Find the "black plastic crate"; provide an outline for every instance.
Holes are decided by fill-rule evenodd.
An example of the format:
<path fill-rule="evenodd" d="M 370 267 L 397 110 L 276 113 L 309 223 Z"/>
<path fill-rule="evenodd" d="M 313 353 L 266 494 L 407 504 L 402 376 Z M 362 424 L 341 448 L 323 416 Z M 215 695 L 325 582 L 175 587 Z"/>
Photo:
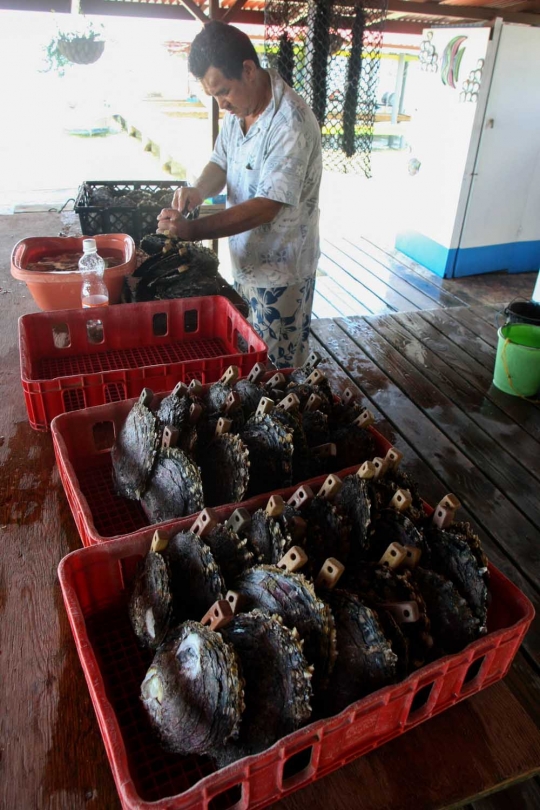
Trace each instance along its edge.
<path fill-rule="evenodd" d="M 106 233 L 125 233 L 130 235 L 138 245 L 145 235 L 155 232 L 157 216 L 166 205 L 159 201 L 154 204 L 142 204 L 137 207 L 128 207 L 120 204 L 107 206 L 92 204 L 91 199 L 93 191 L 100 187 L 108 187 L 119 201 L 130 191 L 139 190 L 157 195 L 170 191 L 170 204 L 177 189 L 187 185 L 185 181 L 85 181 L 79 188 L 74 211 L 79 215 L 82 233 L 87 236 Z"/>

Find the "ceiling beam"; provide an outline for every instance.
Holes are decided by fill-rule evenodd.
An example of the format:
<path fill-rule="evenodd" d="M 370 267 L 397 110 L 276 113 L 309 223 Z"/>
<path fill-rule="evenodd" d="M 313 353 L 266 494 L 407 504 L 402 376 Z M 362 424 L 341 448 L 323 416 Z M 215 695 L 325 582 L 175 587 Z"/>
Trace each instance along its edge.
<path fill-rule="evenodd" d="M 243 8 L 247 1 L 248 0 L 237 0 L 234 4 L 226 10 L 224 15 L 221 18 L 222 22 L 227 22 L 234 18 L 235 12 L 239 11 Z"/>
<path fill-rule="evenodd" d="M 425 2 L 414 2 L 410 0 L 388 0 L 388 10 L 405 14 L 416 14 L 425 16 L 449 17 L 478 20 L 492 20 L 499 16 L 509 22 L 517 22 L 531 25 L 540 26 L 540 15 L 524 13 L 513 13 L 500 8 L 496 8 L 461 6 L 451 6 L 443 3 Z"/>
<path fill-rule="evenodd" d="M 190 13 L 194 18 L 202 22 L 202 23 L 206 23 L 210 21 L 210 17 L 206 15 L 200 6 L 193 0 L 179 0 L 182 4 Z"/>

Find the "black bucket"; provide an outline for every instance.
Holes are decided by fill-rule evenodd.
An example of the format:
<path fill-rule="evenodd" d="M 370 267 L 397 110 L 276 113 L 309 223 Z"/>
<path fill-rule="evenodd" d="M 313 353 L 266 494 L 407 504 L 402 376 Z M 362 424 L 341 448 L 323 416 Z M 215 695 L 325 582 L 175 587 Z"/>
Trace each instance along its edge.
<path fill-rule="evenodd" d="M 506 317 L 506 323 L 526 323 L 540 327 L 540 304 L 532 301 L 513 301 L 505 308 L 504 313 Z"/>

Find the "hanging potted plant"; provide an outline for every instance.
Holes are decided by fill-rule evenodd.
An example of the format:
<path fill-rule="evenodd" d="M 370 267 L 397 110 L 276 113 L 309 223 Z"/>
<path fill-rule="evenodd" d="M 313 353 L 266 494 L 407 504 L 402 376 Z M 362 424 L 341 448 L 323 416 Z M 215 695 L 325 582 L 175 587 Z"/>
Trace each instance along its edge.
<path fill-rule="evenodd" d="M 77 30 L 66 31 L 60 30 L 55 34 L 45 49 L 47 62 L 46 72 L 50 70 L 57 70 L 60 75 L 64 75 L 66 67 L 70 64 L 91 64 L 95 62 L 102 56 L 105 46 L 105 41 L 103 37 L 103 26 L 95 26 L 91 21 L 87 22 L 83 17 L 84 22 L 83 26 L 75 26 Z"/>

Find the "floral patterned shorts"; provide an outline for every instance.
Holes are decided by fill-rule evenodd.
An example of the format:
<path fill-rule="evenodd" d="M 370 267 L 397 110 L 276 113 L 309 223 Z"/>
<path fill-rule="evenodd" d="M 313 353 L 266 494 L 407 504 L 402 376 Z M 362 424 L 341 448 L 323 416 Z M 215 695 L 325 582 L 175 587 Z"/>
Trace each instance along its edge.
<path fill-rule="evenodd" d="M 249 307 L 249 319 L 257 334 L 264 340 L 268 347 L 268 357 L 277 368 L 296 367 L 302 365 L 308 357 L 309 333 L 315 283 L 315 276 L 292 285 L 272 288 L 246 286 L 235 282 L 235 288 L 244 299 Z"/>

